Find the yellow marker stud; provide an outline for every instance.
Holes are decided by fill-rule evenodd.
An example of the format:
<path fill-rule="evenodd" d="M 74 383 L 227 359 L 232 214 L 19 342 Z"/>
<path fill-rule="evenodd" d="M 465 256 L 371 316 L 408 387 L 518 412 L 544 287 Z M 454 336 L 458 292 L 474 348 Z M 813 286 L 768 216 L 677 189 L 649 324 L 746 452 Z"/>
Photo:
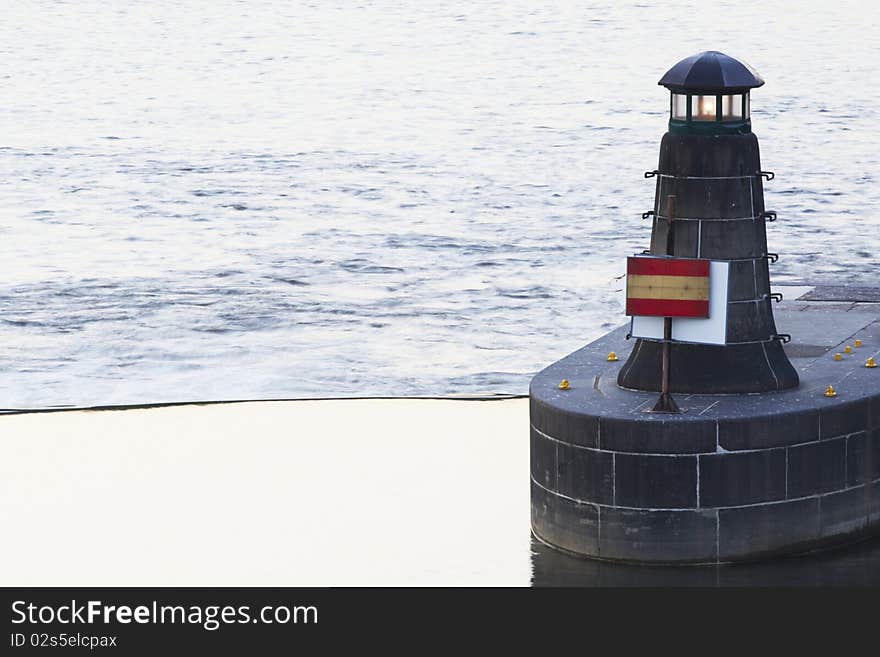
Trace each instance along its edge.
<path fill-rule="evenodd" d="M 570 384 L 568 380 L 567 379 L 563 379 L 559 384 L 559 388 L 562 390 L 567 390 L 570 388 Z"/>
<path fill-rule="evenodd" d="M 863 344 L 861 340 L 860 339 L 856 339 L 854 342 L 854 346 L 857 347 L 857 348 L 862 346 Z"/>
<path fill-rule="evenodd" d="M 852 353 L 852 347 L 851 347 L 848 345 L 846 345 L 844 349 L 844 352 L 848 354 Z"/>
<path fill-rule="evenodd" d="M 873 368 L 877 367 L 877 363 L 875 361 L 874 357 L 869 357 L 865 363 L 865 367 L 869 368 Z"/>
<path fill-rule="evenodd" d="M 613 351 L 608 354 L 607 361 L 614 362 L 614 361 L 618 361 L 618 357 L 615 352 L 614 353 Z"/>
<path fill-rule="evenodd" d="M 837 392 L 834 390 L 833 386 L 829 385 L 824 393 L 824 396 L 829 397 L 833 397 L 837 396 Z"/>
<path fill-rule="evenodd" d="M 839 353 L 835 353 L 833 358 L 834 358 L 835 361 L 841 361 L 842 359 L 842 355 Z"/>

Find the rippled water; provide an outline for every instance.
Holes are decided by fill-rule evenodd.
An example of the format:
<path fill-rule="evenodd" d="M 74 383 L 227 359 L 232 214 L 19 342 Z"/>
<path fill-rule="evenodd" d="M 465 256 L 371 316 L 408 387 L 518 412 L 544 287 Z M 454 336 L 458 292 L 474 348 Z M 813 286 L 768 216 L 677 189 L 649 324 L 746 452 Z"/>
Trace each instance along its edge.
<path fill-rule="evenodd" d="M 880 35 L 877 5 L 865 2 L 751 3 L 742 7 L 713 3 L 389 2 L 336 3 L 240 2 L 22 2 L 9 5 L 0 28 L 4 95 L 0 108 L 0 407 L 206 399 L 523 392 L 534 371 L 624 321 L 620 293 L 625 256 L 648 245 L 649 227 L 639 215 L 652 204 L 653 186 L 641 173 L 655 167 L 669 96 L 655 82 L 678 58 L 713 48 L 743 57 L 768 81 L 752 95 L 753 126 L 762 142 L 764 167 L 778 174 L 766 187 L 767 205 L 781 216 L 768 230 L 771 248 L 783 255 L 771 272 L 776 281 L 876 279 L 878 85 L 873 84 Z"/>

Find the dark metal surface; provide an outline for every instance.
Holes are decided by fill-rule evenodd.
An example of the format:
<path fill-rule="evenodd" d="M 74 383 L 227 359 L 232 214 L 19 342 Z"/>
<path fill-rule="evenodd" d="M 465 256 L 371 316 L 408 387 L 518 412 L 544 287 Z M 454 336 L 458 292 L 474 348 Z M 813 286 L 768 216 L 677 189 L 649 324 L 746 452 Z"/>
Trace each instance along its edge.
<path fill-rule="evenodd" d="M 798 385 L 798 375 L 786 357 L 775 323 L 771 303 L 779 298 L 770 291 L 768 260 L 775 261 L 778 256 L 767 251 L 766 222 L 775 218 L 776 213 L 764 208 L 763 183 L 769 172 L 762 172 L 758 140 L 753 134 L 706 136 L 667 133 L 662 139 L 656 181 L 654 209 L 642 215 L 652 219 L 651 254 L 729 261 L 729 271 L 726 345 L 672 344 L 670 354 L 670 393 L 748 393 L 790 388 Z M 640 339 L 620 373 L 619 385 L 629 389 L 661 391 L 662 342 Z M 666 198 L 675 194 L 675 222 L 667 222 Z M 674 233 L 673 251 L 667 250 Z"/>
<path fill-rule="evenodd" d="M 667 71 L 658 83 L 676 92 L 698 91 L 735 93 L 762 86 L 765 82 L 756 71 L 747 64 L 725 54 L 715 51 L 706 51 L 683 59 Z"/>
<path fill-rule="evenodd" d="M 672 317 L 664 317 L 664 340 L 662 350 L 662 371 L 661 393 L 656 403 L 651 412 L 670 413 L 678 413 L 682 412 L 670 393 L 670 349 L 672 338 Z M 672 227 L 676 215 L 675 204 L 676 196 L 670 194 L 667 198 L 666 219 L 667 225 Z M 674 255 L 674 230 L 668 230 L 667 237 L 666 254 L 670 256 Z"/>

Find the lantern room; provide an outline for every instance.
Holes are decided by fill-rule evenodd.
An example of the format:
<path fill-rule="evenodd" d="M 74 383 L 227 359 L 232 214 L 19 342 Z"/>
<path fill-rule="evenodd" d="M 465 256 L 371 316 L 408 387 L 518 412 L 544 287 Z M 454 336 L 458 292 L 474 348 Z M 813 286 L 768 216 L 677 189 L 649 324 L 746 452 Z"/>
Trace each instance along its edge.
<path fill-rule="evenodd" d="M 745 63 L 717 51 L 706 51 L 682 60 L 669 69 L 658 83 L 671 91 L 669 130 L 675 133 L 719 134 L 746 133 L 751 132 L 749 91 L 765 83 L 757 72 Z"/>

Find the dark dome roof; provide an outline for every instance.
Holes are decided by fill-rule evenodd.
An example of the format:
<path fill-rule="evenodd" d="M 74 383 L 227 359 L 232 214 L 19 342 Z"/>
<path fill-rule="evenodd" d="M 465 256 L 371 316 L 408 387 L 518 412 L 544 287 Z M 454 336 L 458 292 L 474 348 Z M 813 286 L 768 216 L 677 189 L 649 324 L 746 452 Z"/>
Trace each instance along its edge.
<path fill-rule="evenodd" d="M 707 51 L 683 59 L 667 71 L 658 83 L 674 91 L 740 92 L 752 88 L 759 87 L 765 83 L 757 72 L 748 65 L 734 58 L 716 51 Z"/>

